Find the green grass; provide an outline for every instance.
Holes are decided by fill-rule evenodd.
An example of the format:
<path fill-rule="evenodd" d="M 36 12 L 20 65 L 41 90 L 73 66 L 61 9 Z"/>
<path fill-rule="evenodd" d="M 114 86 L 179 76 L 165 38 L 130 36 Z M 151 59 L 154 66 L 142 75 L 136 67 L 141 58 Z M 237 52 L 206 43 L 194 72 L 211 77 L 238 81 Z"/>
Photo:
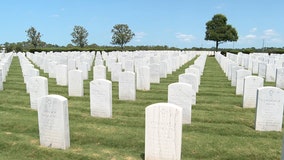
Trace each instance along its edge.
<path fill-rule="evenodd" d="M 57 86 L 54 79 L 48 79 L 49 87 L 49 93 L 62 95 L 68 99 L 71 147 L 66 150 L 62 150 L 43 147 L 39 146 L 39 139 L 37 117 L 37 112 L 31 109 L 29 103 L 29 96 L 26 92 L 18 58 L 14 56 L 7 80 L 4 84 L 5 91 L 0 91 L 0 159 L 40 159 L 44 160 L 49 159 L 116 159 L 141 159 L 140 155 L 144 153 L 145 119 L 145 107 L 154 103 L 167 101 L 167 86 L 171 83 L 178 82 L 178 75 L 182 73 L 194 60 L 191 61 L 166 78 L 162 78 L 160 84 L 151 84 L 151 91 L 137 91 L 136 96 L 136 101 L 122 101 L 118 100 L 118 83 L 113 81 L 113 118 L 109 119 L 91 117 L 89 103 L 89 80 L 84 81 L 84 97 L 69 97 L 67 87 Z M 182 159 L 234 159 L 238 160 L 253 159 L 280 159 L 282 143 L 282 132 L 260 132 L 254 130 L 255 109 L 242 109 L 242 96 L 235 96 L 235 88 L 230 86 L 230 81 L 228 81 L 214 57 L 208 57 L 198 94 L 197 95 L 197 105 L 193 106 L 192 111 L 192 125 L 183 125 L 182 146 Z M 89 73 L 89 79 L 92 79 L 92 70 Z M 41 71 L 41 76 L 48 76 Z M 272 83 L 266 83 L 266 85 L 275 85 Z M 110 79 L 110 73 L 106 76 Z"/>

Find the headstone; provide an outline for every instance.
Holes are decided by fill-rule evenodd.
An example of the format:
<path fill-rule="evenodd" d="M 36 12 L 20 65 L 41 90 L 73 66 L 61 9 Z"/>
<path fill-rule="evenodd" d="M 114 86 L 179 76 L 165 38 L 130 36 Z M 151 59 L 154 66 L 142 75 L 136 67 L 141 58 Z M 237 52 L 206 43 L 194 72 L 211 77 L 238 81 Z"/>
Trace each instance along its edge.
<path fill-rule="evenodd" d="M 68 105 L 68 100 L 64 97 L 57 95 L 49 95 L 39 98 L 38 117 L 39 133 L 40 141 L 40 145 L 46 147 L 62 149 L 66 149 L 70 147 L 70 139 L 69 126 Z"/>
<path fill-rule="evenodd" d="M 196 82 L 198 81 L 192 81 L 190 74 L 186 73 L 187 74 L 180 74 L 179 77 L 179 82 L 186 83 L 190 84 L 191 85 L 193 90 L 195 91 L 192 95 L 192 105 L 195 105 L 196 103 L 196 92 L 194 88 L 197 88 L 192 86 L 198 83 Z"/>
<path fill-rule="evenodd" d="M 258 63 L 258 76 L 262 77 L 263 78 L 267 77 L 266 76 L 266 64 L 264 63 Z"/>
<path fill-rule="evenodd" d="M 267 82 L 275 82 L 276 76 L 276 68 L 275 64 L 267 64 L 266 67 L 266 72 L 265 77 L 266 75 L 265 80 Z"/>
<path fill-rule="evenodd" d="M 160 63 L 160 78 L 167 78 L 167 62 L 163 61 L 161 62 Z"/>
<path fill-rule="evenodd" d="M 160 65 L 158 64 L 150 64 L 150 83 L 160 83 Z"/>
<path fill-rule="evenodd" d="M 68 95 L 71 96 L 76 96 L 80 97 L 84 95 L 83 84 L 83 78 L 82 71 L 78 70 L 70 70 L 68 73 Z"/>
<path fill-rule="evenodd" d="M 198 84 L 199 86 L 201 82 L 200 79 L 200 70 L 196 68 L 190 67 L 186 69 L 185 68 L 185 73 L 191 73 L 196 75 L 198 79 Z"/>
<path fill-rule="evenodd" d="M 276 87 L 278 87 L 284 89 L 284 67 L 280 67 L 282 68 L 277 68 L 276 75 Z"/>
<path fill-rule="evenodd" d="M 187 73 L 179 75 L 179 82 L 181 82 L 188 83 L 192 85 L 192 87 L 196 93 L 199 91 L 199 84 L 197 75 L 193 73 Z"/>
<path fill-rule="evenodd" d="M 244 89 L 243 85 L 244 79 L 246 76 L 250 76 L 252 74 L 250 70 L 243 69 L 239 69 L 238 71 L 237 69 L 237 74 L 236 89 L 236 95 L 243 95 L 243 87 Z"/>
<path fill-rule="evenodd" d="M 93 80 L 100 79 L 106 79 L 106 67 L 102 65 L 97 65 L 93 67 Z"/>
<path fill-rule="evenodd" d="M 80 64 L 78 69 L 82 71 L 83 80 L 87 80 L 88 78 L 88 64 L 85 62 L 84 62 Z"/>
<path fill-rule="evenodd" d="M 119 76 L 122 71 L 122 64 L 120 63 L 114 63 L 111 68 L 111 80 L 114 82 L 118 82 L 119 80 Z"/>
<path fill-rule="evenodd" d="M 256 60 L 252 60 L 252 73 L 254 74 L 258 74 L 258 63 L 260 63 Z"/>
<path fill-rule="evenodd" d="M 112 117 L 112 82 L 108 80 L 102 79 L 97 79 L 90 82 L 90 104 L 91 116 L 97 117 L 110 118 Z"/>
<path fill-rule="evenodd" d="M 148 160 L 168 160 L 166 159 L 181 160 L 181 152 L 182 130 L 182 108 L 173 104 L 167 103 L 157 103 L 151 105 L 146 108 L 146 115 L 145 122 L 146 120 L 145 133 L 145 159 Z"/>
<path fill-rule="evenodd" d="M 38 108 L 38 98 L 48 95 L 48 81 L 46 77 L 36 76 L 30 78 L 28 83 L 29 83 L 28 87 L 29 85 L 30 100 L 30 104 L 31 108 L 37 110 Z"/>
<path fill-rule="evenodd" d="M 255 129 L 261 131 L 281 131 L 282 129 L 283 114 L 284 96 L 284 92 L 282 89 L 275 87 L 263 87 L 258 89 L 257 94 L 256 118 L 255 121 Z"/>
<path fill-rule="evenodd" d="M 56 81 L 57 85 L 63 86 L 67 86 L 68 84 L 68 70 L 67 65 L 64 65 L 60 64 L 62 65 L 57 65 L 56 74 Z"/>
<path fill-rule="evenodd" d="M 49 78 L 56 78 L 56 69 L 57 63 L 54 61 L 52 61 L 48 63 L 48 68 Z"/>
<path fill-rule="evenodd" d="M 231 86 L 236 86 L 237 80 L 237 70 L 242 69 L 242 67 L 238 66 L 234 66 L 232 67 L 231 76 Z"/>
<path fill-rule="evenodd" d="M 137 90 L 142 90 L 146 91 L 150 90 L 150 68 L 147 66 L 141 66 L 143 67 L 139 67 L 137 74 Z"/>
<path fill-rule="evenodd" d="M 192 99 L 192 95 L 194 92 L 191 85 L 190 84 L 178 82 L 179 83 L 173 83 L 168 86 L 168 103 L 171 103 L 181 107 L 182 109 L 182 123 L 185 124 L 191 124 L 191 117 Z"/>
<path fill-rule="evenodd" d="M 243 108 L 256 108 L 257 90 L 259 88 L 263 87 L 264 83 L 264 79 L 262 77 L 254 76 L 248 76 L 244 78 L 244 82 L 243 97 Z"/>
<path fill-rule="evenodd" d="M 134 72 L 134 64 L 133 60 L 126 60 L 125 63 L 125 70 L 123 71 L 127 71 Z"/>
<path fill-rule="evenodd" d="M 29 92 L 29 82 L 30 78 L 35 76 L 39 76 L 39 70 L 34 68 L 30 68 L 29 70 L 28 68 L 28 73 L 25 77 L 26 81 L 27 81 L 26 84 L 26 90 L 28 94 Z"/>
<path fill-rule="evenodd" d="M 76 63 L 75 59 L 71 58 L 69 59 L 68 60 L 68 71 L 72 70 L 76 70 L 77 68 L 76 67 Z"/>
<path fill-rule="evenodd" d="M 136 93 L 135 78 L 135 74 L 136 73 L 127 71 L 125 72 L 121 72 L 119 76 L 119 100 L 135 100 L 136 98 Z"/>

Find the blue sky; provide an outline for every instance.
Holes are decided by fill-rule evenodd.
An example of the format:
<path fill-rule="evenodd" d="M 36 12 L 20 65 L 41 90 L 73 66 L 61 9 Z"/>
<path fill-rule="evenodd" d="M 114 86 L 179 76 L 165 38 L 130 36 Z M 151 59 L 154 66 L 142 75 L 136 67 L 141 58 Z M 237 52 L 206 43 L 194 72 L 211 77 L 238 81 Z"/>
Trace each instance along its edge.
<path fill-rule="evenodd" d="M 205 24 L 216 14 L 224 14 L 228 19 L 227 23 L 236 28 L 239 38 L 237 42 L 230 42 L 219 45 L 222 48 L 242 48 L 253 47 L 260 48 L 264 45 L 266 47 L 284 47 L 284 13 L 283 8 L 284 4 L 284 0 L 8 0 L 1 2 L 0 9 L 1 22 L 0 37 L 0 44 L 7 42 L 19 42 L 28 40 L 25 31 L 32 26 L 43 35 L 42 40 L 48 43 L 62 45 L 66 45 L 71 43 L 71 34 L 75 25 L 80 25 L 87 29 L 89 33 L 88 40 L 89 44 L 95 43 L 99 45 L 110 45 L 112 35 L 111 30 L 115 24 L 127 24 L 136 35 L 127 45 L 167 45 L 170 47 L 189 48 L 194 47 L 214 47 L 214 41 L 205 41 Z"/>

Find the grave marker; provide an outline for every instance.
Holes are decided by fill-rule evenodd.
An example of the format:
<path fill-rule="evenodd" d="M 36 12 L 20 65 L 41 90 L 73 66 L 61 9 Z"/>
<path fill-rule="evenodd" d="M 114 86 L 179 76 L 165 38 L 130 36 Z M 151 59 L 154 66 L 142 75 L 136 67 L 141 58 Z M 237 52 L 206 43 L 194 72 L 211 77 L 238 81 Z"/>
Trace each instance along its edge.
<path fill-rule="evenodd" d="M 156 160 L 160 159 L 163 160 L 168 159 L 181 160 L 181 153 L 182 131 L 182 108 L 173 104 L 167 103 L 158 103 L 150 105 L 146 108 L 145 121 L 145 160 Z"/>
<path fill-rule="evenodd" d="M 255 129 L 261 131 L 281 131 L 282 129 L 283 114 L 284 96 L 284 92 L 282 89 L 275 87 L 263 87 L 258 89 L 257 94 L 257 103 L 256 112 Z"/>
<path fill-rule="evenodd" d="M 191 124 L 191 118 L 192 100 L 192 94 L 195 92 L 190 84 L 178 82 L 179 83 L 173 83 L 168 86 L 168 103 L 171 103 L 181 107 L 182 109 L 182 123 L 185 124 Z"/>
<path fill-rule="evenodd" d="M 280 67 L 282 68 L 277 68 L 276 75 L 276 87 L 278 87 L 284 89 L 284 67 Z"/>
<path fill-rule="evenodd" d="M 244 78 L 247 76 L 250 76 L 252 74 L 250 70 L 243 69 L 239 69 L 238 71 L 237 69 L 237 73 L 236 77 L 237 75 L 236 86 L 236 95 L 243 95 L 243 91 L 244 85 L 243 87 L 244 82 Z"/>
<path fill-rule="evenodd" d="M 83 88 L 83 78 L 82 71 L 78 70 L 70 70 L 68 73 L 68 95 L 71 96 L 76 96 L 80 97 L 84 95 Z"/>
<path fill-rule="evenodd" d="M 36 76 L 30 78 L 28 84 L 29 82 L 28 88 L 29 86 L 30 100 L 30 104 L 31 108 L 37 110 L 38 108 L 38 98 L 48 95 L 48 81 L 46 77 Z"/>
<path fill-rule="evenodd" d="M 136 93 L 135 78 L 135 74 L 136 73 L 127 71 L 125 72 L 121 72 L 119 76 L 119 100 L 135 100 L 136 98 Z"/>
<path fill-rule="evenodd" d="M 112 117 L 112 82 L 108 80 L 102 79 L 98 79 L 90 82 L 90 104 L 91 116 L 97 117 L 110 118 Z"/>
<path fill-rule="evenodd" d="M 62 149 L 66 149 L 70 147 L 70 140 L 69 125 L 68 106 L 68 102 L 66 98 L 58 95 L 49 95 L 39 98 L 38 115 L 39 134 L 40 140 L 40 145 L 46 147 Z"/>
<path fill-rule="evenodd" d="M 248 76 L 244 78 L 244 82 L 243 97 L 243 108 L 256 108 L 257 90 L 259 88 L 263 87 L 264 83 L 264 79 L 262 77 L 254 76 Z"/>

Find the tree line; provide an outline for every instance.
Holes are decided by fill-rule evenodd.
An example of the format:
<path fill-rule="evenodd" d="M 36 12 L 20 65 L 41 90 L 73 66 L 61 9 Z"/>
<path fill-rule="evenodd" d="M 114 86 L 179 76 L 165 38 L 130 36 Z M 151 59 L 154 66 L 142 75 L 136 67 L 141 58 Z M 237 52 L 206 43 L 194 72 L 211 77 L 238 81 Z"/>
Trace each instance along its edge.
<path fill-rule="evenodd" d="M 110 43 L 117 46 L 99 46 L 95 44 L 88 44 L 88 38 L 89 32 L 82 26 L 74 26 L 73 31 L 71 34 L 72 37 L 71 42 L 74 44 L 69 44 L 65 47 L 52 44 L 48 44 L 42 41 L 41 40 L 42 34 L 33 27 L 30 27 L 26 32 L 28 38 L 26 42 L 11 43 L 5 42 L 4 46 L 7 52 L 12 51 L 37 50 L 57 50 L 61 51 L 68 50 L 110 50 L 108 51 L 117 50 L 121 50 L 125 49 L 130 50 L 149 50 L 147 49 L 156 50 L 180 50 L 179 48 L 173 47 L 169 47 L 165 45 L 151 46 L 124 46 L 129 42 L 130 42 L 135 35 L 132 31 L 127 24 L 116 24 L 111 31 L 113 35 Z M 193 47 L 192 50 L 214 50 L 219 51 L 219 45 L 226 42 L 233 42 L 238 40 L 238 33 L 236 29 L 231 25 L 227 23 L 227 19 L 225 15 L 221 14 L 216 14 L 206 23 L 205 40 L 215 41 L 215 48 L 201 48 Z M 239 49 L 235 49 L 231 52 L 238 52 L 244 50 L 244 52 L 249 52 L 260 51 L 252 47 L 253 48 Z M 284 48 L 275 50 L 275 48 L 266 48 L 266 50 L 273 51 L 277 53 L 281 52 L 282 54 Z M 184 50 L 188 50 L 185 47 Z M 222 51 L 225 49 L 220 49 Z"/>

